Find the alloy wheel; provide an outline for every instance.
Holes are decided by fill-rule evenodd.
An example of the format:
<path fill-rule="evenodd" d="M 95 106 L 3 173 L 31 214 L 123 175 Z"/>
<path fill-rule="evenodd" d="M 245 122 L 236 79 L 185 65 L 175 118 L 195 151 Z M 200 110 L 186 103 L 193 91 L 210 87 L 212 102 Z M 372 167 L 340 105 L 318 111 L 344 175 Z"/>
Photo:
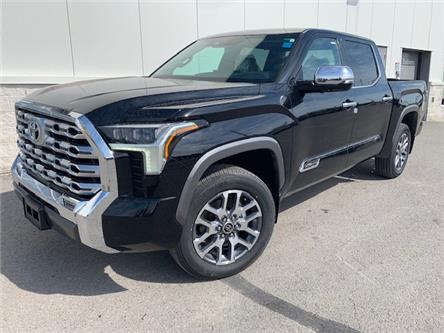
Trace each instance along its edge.
<path fill-rule="evenodd" d="M 405 163 L 408 156 L 409 138 L 407 134 L 403 133 L 400 138 L 397 144 L 395 157 L 394 164 L 397 171 L 401 171 Z"/>
<path fill-rule="evenodd" d="M 260 206 L 256 199 L 249 193 L 243 190 L 226 190 L 218 194 L 208 201 L 199 213 L 194 223 L 193 230 L 193 244 L 198 256 L 210 263 L 217 265 L 224 265 L 233 263 L 252 249 L 258 239 L 261 231 L 262 221 L 262 214 Z"/>

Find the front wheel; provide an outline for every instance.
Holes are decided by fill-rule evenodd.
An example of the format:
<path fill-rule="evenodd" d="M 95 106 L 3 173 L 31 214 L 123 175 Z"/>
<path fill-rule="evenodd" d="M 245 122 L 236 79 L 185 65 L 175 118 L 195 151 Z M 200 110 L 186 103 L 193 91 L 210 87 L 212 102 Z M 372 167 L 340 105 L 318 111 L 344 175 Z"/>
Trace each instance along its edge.
<path fill-rule="evenodd" d="M 276 216 L 275 206 L 273 197 L 267 185 L 258 177 L 245 169 L 233 166 L 226 166 L 210 174 L 200 181 L 195 191 L 196 195 L 192 202 L 179 244 L 171 253 L 176 262 L 188 273 L 198 278 L 209 279 L 217 279 L 236 274 L 254 262 L 264 250 L 271 236 Z"/>
<path fill-rule="evenodd" d="M 411 133 L 409 127 L 405 124 L 401 123 L 398 127 L 394 135 L 392 143 L 392 148 L 389 157 L 385 158 L 375 158 L 375 165 L 377 174 L 386 178 L 395 178 L 399 176 L 403 171 L 406 165 L 409 155 L 411 144 Z"/>

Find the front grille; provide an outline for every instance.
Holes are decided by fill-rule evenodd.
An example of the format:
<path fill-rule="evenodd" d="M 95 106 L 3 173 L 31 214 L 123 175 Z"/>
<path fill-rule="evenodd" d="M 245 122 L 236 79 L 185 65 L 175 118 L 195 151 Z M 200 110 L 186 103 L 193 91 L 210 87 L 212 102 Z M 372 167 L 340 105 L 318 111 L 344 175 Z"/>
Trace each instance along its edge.
<path fill-rule="evenodd" d="M 25 170 L 33 177 L 57 191 L 78 199 L 89 199 L 101 189 L 99 161 L 92 148 L 85 136 L 75 123 L 58 119 L 23 109 L 16 109 L 16 115 L 18 139 L 17 143 L 20 150 L 19 157 Z"/>

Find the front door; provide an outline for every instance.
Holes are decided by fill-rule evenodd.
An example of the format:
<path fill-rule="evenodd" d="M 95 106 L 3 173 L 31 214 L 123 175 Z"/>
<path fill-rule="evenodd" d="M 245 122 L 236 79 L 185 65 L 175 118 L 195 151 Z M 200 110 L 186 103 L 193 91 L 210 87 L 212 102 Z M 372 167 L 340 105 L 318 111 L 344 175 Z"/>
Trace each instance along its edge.
<path fill-rule="evenodd" d="M 347 149 L 350 139 L 354 116 L 352 107 L 348 107 L 346 103 L 348 99 L 348 91 L 328 92 L 310 92 L 304 93 L 296 90 L 292 97 L 293 103 L 291 111 L 297 119 L 293 134 L 294 142 L 292 165 L 293 174 L 292 184 L 289 189 L 291 193 L 299 190 L 319 181 L 330 177 L 340 172 L 346 168 L 347 156 Z M 314 38 L 305 51 L 301 65 L 296 80 L 313 80 L 315 72 L 319 66 L 342 65 L 338 41 L 334 36 L 326 35 L 319 35 Z"/>

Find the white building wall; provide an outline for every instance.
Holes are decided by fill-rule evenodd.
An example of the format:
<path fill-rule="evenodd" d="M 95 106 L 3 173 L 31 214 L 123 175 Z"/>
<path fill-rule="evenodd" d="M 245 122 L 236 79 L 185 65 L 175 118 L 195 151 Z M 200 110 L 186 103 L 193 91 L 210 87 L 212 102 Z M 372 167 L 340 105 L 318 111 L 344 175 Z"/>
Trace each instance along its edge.
<path fill-rule="evenodd" d="M 156 2 L 146 2 L 140 2 L 140 15 L 142 44 L 144 71 L 145 74 L 151 73 L 161 64 L 167 60 L 173 55 L 193 41 L 198 38 L 197 17 L 196 3 L 188 1 L 175 1 L 173 6 L 170 1 Z"/>
<path fill-rule="evenodd" d="M 68 21 L 66 3 L 62 2 L 50 2 L 42 3 L 38 1 L 30 1 L 26 3 L 18 1 L 2 3 L 1 17 L 0 22 L 2 27 L 1 44 L 2 48 L 1 59 L 4 80 L 8 81 L 7 77 L 22 76 L 24 80 L 32 81 L 33 77 L 46 76 L 55 76 L 72 77 L 73 73 Z"/>
<path fill-rule="evenodd" d="M 221 32 L 249 29 L 293 27 L 318 27 L 344 31 L 372 38 L 378 45 L 387 46 L 387 75 L 393 77 L 395 73 L 395 63 L 401 61 L 402 48 L 432 50 L 430 81 L 443 81 L 444 63 L 444 0 L 210 0 L 91 0 L 0 0 L 2 5 L 1 15 L 1 83 L 54 83 L 96 77 L 148 74 L 177 51 L 197 38 Z"/>
<path fill-rule="evenodd" d="M 278 0 L 245 0 L 245 18 L 244 25 L 245 29 L 259 29 L 282 28 L 284 25 L 284 1 Z"/>
<path fill-rule="evenodd" d="M 444 76 L 439 77 L 439 73 L 443 72 L 444 66 L 444 1 L 435 0 L 433 3 L 431 13 L 431 18 L 430 20 L 431 24 L 428 43 L 429 47 L 432 51 L 432 58 L 430 71 L 431 75 L 430 74 L 431 81 L 444 81 Z"/>
<path fill-rule="evenodd" d="M 0 0 L 0 84 L 0 145 L 0 173 L 8 171 L 17 152 L 15 137 L 14 102 L 42 86 L 33 83 L 52 84 L 99 77 L 138 75 L 148 75 L 171 56 L 197 38 L 216 33 L 248 29 L 315 27 L 334 29 L 372 38 L 378 45 L 387 47 L 387 75 L 393 78 L 395 74 L 395 63 L 401 61 L 402 48 L 428 50 L 432 52 L 430 71 L 430 94 L 428 108 L 429 119 L 444 121 L 444 107 L 440 105 L 444 92 L 444 0 L 155 0 Z"/>

